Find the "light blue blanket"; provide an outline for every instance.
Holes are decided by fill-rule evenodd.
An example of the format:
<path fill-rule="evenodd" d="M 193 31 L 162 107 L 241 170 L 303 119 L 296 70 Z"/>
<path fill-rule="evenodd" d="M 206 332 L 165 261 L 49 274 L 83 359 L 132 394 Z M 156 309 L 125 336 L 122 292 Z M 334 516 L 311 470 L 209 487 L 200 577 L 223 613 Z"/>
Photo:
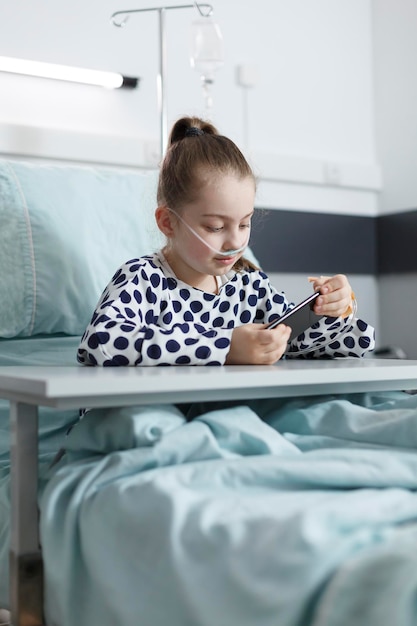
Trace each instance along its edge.
<path fill-rule="evenodd" d="M 49 626 L 383 626 L 415 626 L 417 622 L 417 396 L 397 393 L 258 402 L 245 406 L 198 406 L 199 416 L 189 423 L 174 405 L 90 411 L 68 436 L 68 454 L 51 476 L 41 498 L 41 533 L 45 562 L 47 618 Z"/>

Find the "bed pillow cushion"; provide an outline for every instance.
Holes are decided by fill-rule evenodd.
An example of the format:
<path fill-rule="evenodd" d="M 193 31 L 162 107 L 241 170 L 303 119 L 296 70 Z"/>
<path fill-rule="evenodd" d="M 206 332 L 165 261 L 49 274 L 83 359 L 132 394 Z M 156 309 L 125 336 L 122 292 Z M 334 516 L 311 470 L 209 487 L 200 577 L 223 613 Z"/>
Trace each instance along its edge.
<path fill-rule="evenodd" d="M 121 171 L 112 169 L 62 165 L 36 164 L 20 161 L 0 161 L 0 337 L 4 338 L 61 333 L 78 336 L 84 331 L 102 291 L 119 265 L 131 258 L 152 252 L 160 247 L 162 238 L 155 225 L 154 215 L 157 179 L 157 171 Z"/>

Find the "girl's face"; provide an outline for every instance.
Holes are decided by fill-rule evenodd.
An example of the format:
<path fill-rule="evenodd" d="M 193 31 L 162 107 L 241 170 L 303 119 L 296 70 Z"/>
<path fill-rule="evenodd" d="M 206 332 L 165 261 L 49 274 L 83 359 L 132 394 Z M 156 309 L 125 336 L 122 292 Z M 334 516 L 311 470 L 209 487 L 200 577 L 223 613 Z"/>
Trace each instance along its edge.
<path fill-rule="evenodd" d="M 186 205 L 178 210 L 181 220 L 171 213 L 172 233 L 169 238 L 167 253 L 168 261 L 178 278 L 193 286 L 209 290 L 214 281 L 208 282 L 207 278 L 227 273 L 245 252 L 235 253 L 225 256 L 214 251 L 224 252 L 229 250 L 238 249 L 247 244 L 250 233 L 251 218 L 254 210 L 255 184 L 252 178 L 239 179 L 231 174 L 210 177 L 202 188 L 196 201 Z M 200 236 L 198 237 L 190 231 L 187 224 Z"/>

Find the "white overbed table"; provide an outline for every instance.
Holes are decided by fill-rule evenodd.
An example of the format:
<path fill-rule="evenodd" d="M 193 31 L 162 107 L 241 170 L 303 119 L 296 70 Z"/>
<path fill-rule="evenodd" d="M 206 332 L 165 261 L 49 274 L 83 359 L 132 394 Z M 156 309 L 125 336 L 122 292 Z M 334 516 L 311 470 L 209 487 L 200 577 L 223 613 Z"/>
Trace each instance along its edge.
<path fill-rule="evenodd" d="M 374 359 L 339 359 L 315 361 L 287 360 L 272 366 L 176 367 L 130 368 L 88 368 L 79 366 L 59 367 L 0 367 L 0 397 L 10 401 L 11 438 L 11 534 L 10 557 L 10 602 L 13 626 L 40 626 L 42 622 L 42 560 L 39 542 L 37 493 L 38 483 L 38 406 L 47 406 L 62 410 L 71 408 L 121 406 L 142 404 L 229 400 L 348 393 L 384 390 L 408 390 L 417 388 L 417 361 Z"/>

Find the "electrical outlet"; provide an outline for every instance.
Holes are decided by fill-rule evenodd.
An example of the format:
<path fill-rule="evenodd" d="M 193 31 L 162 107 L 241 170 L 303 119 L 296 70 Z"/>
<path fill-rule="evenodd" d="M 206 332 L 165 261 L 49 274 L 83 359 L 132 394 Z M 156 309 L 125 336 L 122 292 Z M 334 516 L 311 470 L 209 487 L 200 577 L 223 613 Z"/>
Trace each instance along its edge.
<path fill-rule="evenodd" d="M 144 157 L 146 165 L 155 167 L 159 166 L 160 161 L 161 159 L 159 142 L 150 140 L 144 142 Z"/>
<path fill-rule="evenodd" d="M 339 163 L 333 162 L 325 162 L 324 165 L 324 179 L 326 184 L 331 185 L 341 185 L 341 167 Z"/>
<path fill-rule="evenodd" d="M 243 64 L 236 67 L 236 80 L 238 85 L 242 87 L 249 88 L 256 86 L 258 82 L 259 77 L 257 68 L 253 66 L 245 64 Z"/>

